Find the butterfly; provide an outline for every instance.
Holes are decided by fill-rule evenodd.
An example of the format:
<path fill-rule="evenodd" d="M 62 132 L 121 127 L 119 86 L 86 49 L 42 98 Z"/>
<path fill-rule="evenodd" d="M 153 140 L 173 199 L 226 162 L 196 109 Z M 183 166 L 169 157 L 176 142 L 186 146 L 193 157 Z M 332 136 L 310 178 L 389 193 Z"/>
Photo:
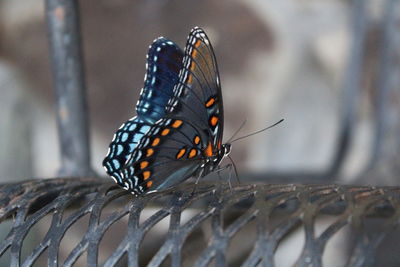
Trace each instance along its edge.
<path fill-rule="evenodd" d="M 105 170 L 119 185 L 137 195 L 158 191 L 169 188 L 182 182 L 191 177 L 202 177 L 219 168 L 222 159 L 230 153 L 231 147 L 230 143 L 222 144 L 223 128 L 224 119 L 222 94 L 217 63 L 213 48 L 208 37 L 201 28 L 195 27 L 189 34 L 184 52 L 173 42 L 163 37 L 156 39 L 148 49 L 145 80 L 136 108 L 137 116 L 124 123 L 115 134 L 103 163 Z"/>

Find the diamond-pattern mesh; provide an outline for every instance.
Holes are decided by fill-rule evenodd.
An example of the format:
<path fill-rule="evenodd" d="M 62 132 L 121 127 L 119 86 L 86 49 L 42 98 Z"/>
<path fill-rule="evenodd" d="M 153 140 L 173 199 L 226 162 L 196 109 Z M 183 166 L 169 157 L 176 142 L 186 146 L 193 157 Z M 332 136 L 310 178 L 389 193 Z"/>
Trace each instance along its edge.
<path fill-rule="evenodd" d="M 400 187 L 377 187 L 326 185 L 283 185 L 275 184 L 241 185 L 233 188 L 220 184 L 202 183 L 193 190 L 193 185 L 188 184 L 171 190 L 141 197 L 135 197 L 105 180 L 90 178 L 69 178 L 31 181 L 19 184 L 5 185 L 0 188 L 0 214 L 2 229 L 8 232 L 0 245 L 1 257 L 8 257 L 12 265 L 46 264 L 53 266 L 89 265 L 124 266 L 128 263 L 132 266 L 147 264 L 154 266 L 194 266 L 218 265 L 273 266 L 283 251 L 285 258 L 292 258 L 292 264 L 299 266 L 318 266 L 331 260 L 328 255 L 332 249 L 341 253 L 343 264 L 350 266 L 369 266 L 376 260 L 376 252 L 395 231 L 399 222 L 400 208 Z M 339 247 L 329 244 L 338 235 L 348 245 Z M 297 245 L 295 250 L 280 250 L 289 241 Z"/>

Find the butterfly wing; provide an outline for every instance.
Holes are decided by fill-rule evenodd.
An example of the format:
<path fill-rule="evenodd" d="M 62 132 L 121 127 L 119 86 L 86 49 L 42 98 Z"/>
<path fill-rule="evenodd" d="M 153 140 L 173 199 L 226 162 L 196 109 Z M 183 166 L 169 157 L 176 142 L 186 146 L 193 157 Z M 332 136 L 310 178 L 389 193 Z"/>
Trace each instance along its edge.
<path fill-rule="evenodd" d="M 175 43 L 161 36 L 160 38 L 156 39 L 150 47 L 147 56 L 146 72 L 144 86 L 140 95 L 136 108 L 137 113 L 139 118 L 152 124 L 159 119 L 165 116 L 165 107 L 170 98 L 173 96 L 173 89 L 179 78 L 179 73 L 182 67 L 183 52 Z"/>
<path fill-rule="evenodd" d="M 201 140 L 212 141 L 213 152 L 220 148 L 223 134 L 223 118 L 224 120 L 222 95 L 216 58 L 210 40 L 201 28 L 196 27 L 190 32 L 185 49 L 185 56 L 183 60 L 183 67 L 180 73 L 180 78 L 178 83 L 174 88 L 174 95 L 170 100 L 167 106 L 167 112 L 183 113 L 183 117 L 189 118 L 193 121 L 206 132 L 206 136 L 210 137 L 211 140 L 204 138 Z"/>
<path fill-rule="evenodd" d="M 125 166 L 126 162 L 144 135 L 156 121 L 165 116 L 165 107 L 168 101 L 173 95 L 173 89 L 179 78 L 179 74 L 182 64 L 183 53 L 179 47 L 174 43 L 166 38 L 160 37 L 153 42 L 149 49 L 147 56 L 146 72 L 144 84 L 140 97 L 136 106 L 137 116 L 124 123 L 118 130 L 114 136 L 109 148 L 108 154 L 103 161 L 103 165 L 107 173 L 121 186 L 125 186 L 121 175 L 121 171 Z"/>
<path fill-rule="evenodd" d="M 189 35 L 183 60 L 183 65 L 179 75 L 179 80 L 173 90 L 173 94 L 166 107 L 166 116 L 155 123 L 144 136 L 128 161 L 122 175 L 127 186 L 133 191 L 139 194 L 151 190 L 160 190 L 176 184 L 194 175 L 202 175 L 205 159 L 215 154 L 220 147 L 223 133 L 223 111 L 222 96 L 216 59 L 210 42 L 204 31 L 199 28 L 194 28 Z"/>
<path fill-rule="evenodd" d="M 200 138 L 196 128 L 188 121 L 183 119 L 170 119 L 164 118 L 154 124 L 146 135 L 142 139 L 140 143 L 128 161 L 125 168 L 122 172 L 125 181 L 131 190 L 138 194 L 148 191 L 149 187 L 152 190 L 161 190 L 186 179 L 198 171 L 202 162 L 202 146 Z"/>

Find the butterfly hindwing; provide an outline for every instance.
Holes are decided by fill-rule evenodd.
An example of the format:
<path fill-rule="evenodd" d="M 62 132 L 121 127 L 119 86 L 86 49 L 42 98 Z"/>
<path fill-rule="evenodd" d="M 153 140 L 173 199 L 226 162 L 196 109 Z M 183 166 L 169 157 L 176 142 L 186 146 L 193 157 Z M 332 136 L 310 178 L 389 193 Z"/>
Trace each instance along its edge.
<path fill-rule="evenodd" d="M 103 166 L 104 166 L 107 172 L 119 185 L 123 185 L 122 177 L 120 172 L 129 156 L 134 150 L 143 136 L 150 128 L 150 126 L 136 117 L 124 123 L 115 134 L 112 143 L 110 144 L 108 153 L 106 157 L 103 162 Z"/>
<path fill-rule="evenodd" d="M 173 94 L 173 89 L 179 78 L 179 74 L 182 64 L 183 52 L 176 44 L 166 38 L 160 37 L 154 41 L 150 47 L 147 55 L 146 74 L 143 88 L 138 102 L 136 106 L 137 116 L 124 123 L 115 134 L 112 142 L 109 147 L 109 151 L 103 162 L 103 165 L 109 175 L 114 178 L 119 185 L 127 187 L 122 179 L 121 171 L 141 139 L 154 123 L 165 115 L 165 106 Z"/>
<path fill-rule="evenodd" d="M 202 152 L 203 148 L 199 133 L 195 127 L 189 122 L 182 119 L 162 119 L 157 122 L 143 138 L 127 164 L 127 168 L 123 171 L 123 175 L 127 180 L 134 179 L 130 182 L 134 185 L 133 190 L 140 194 L 150 188 L 153 190 L 158 190 L 163 189 L 187 179 L 192 175 L 200 168 L 202 160 Z"/>

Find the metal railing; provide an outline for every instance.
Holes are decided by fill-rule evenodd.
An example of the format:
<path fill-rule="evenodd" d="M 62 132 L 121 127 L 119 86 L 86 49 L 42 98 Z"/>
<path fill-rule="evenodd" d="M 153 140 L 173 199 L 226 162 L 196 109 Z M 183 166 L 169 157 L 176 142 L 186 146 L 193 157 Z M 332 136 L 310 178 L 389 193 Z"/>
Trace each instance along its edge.
<path fill-rule="evenodd" d="M 57 98 L 57 117 L 61 156 L 61 168 L 59 172 L 60 176 L 85 176 L 94 174 L 90 164 L 89 130 L 88 123 L 86 92 L 86 88 L 84 76 L 84 67 L 81 44 L 81 38 L 78 2 L 75 0 L 68 1 L 64 0 L 46 0 L 46 13 L 53 71 L 54 86 Z"/>
<path fill-rule="evenodd" d="M 205 183 L 198 186 L 194 192 L 192 185 L 181 186 L 160 193 L 134 198 L 127 192 L 110 183 L 105 183 L 93 178 L 62 178 L 39 181 L 33 181 L 0 187 L 0 221 L 15 218 L 7 237 L 0 244 L 0 255 L 9 250 L 11 266 L 17 266 L 22 257 L 22 249 L 25 238 L 34 226 L 48 216 L 50 224 L 42 239 L 24 259 L 24 266 L 30 266 L 39 260 L 42 253 L 47 250 L 47 258 L 41 264 L 70 266 L 74 264 L 92 266 L 100 264 L 107 266 L 141 266 L 146 263 L 152 266 L 168 265 L 175 266 L 207 266 L 213 262 L 218 266 L 232 265 L 257 266 L 274 266 L 274 255 L 283 240 L 291 238 L 294 232 L 301 231 L 306 239 L 298 247 L 298 254 L 294 262 L 296 266 L 322 266 L 325 249 L 329 241 L 337 235 L 354 238 L 348 240 L 348 249 L 343 256 L 345 266 L 370 266 L 378 258 L 374 252 L 388 236 L 397 233 L 400 216 L 400 188 L 381 188 L 329 185 L 245 185 L 232 188 Z M 78 242 L 62 257 L 62 239 L 68 239 L 69 229 L 85 216 L 89 219 Z M 100 251 L 101 244 L 109 242 L 105 237 L 119 235 L 120 239 L 112 251 Z M 145 245 L 151 231 L 159 231 L 154 241 L 160 244 Z M 324 230 L 317 233 L 316 223 L 329 217 Z M 158 224 L 169 217 L 164 234 Z M 231 248 L 232 243 L 240 244 L 239 253 Z M 146 219 L 145 212 L 149 209 L 153 210 Z M 380 226 L 371 228 L 371 221 Z M 145 257 L 153 253 L 149 260 Z"/>

